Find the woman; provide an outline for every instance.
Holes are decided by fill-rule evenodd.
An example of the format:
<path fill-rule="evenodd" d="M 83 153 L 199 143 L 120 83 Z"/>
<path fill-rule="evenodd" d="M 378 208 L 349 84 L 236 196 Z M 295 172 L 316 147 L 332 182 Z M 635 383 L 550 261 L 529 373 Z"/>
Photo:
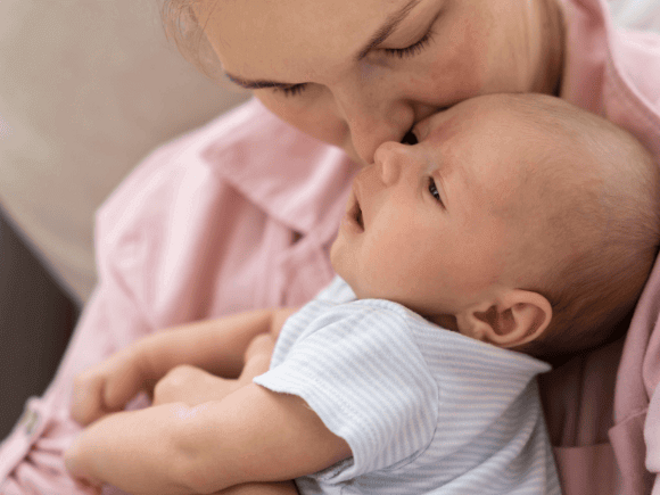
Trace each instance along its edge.
<path fill-rule="evenodd" d="M 136 338 L 163 327 L 258 307 L 296 305 L 308 300 L 332 278 L 327 251 L 341 216 L 348 184 L 361 163 L 369 163 L 377 146 L 388 140 L 414 143 L 415 123 L 434 112 L 474 95 L 496 92 L 541 92 L 555 94 L 626 127 L 656 154 L 660 156 L 660 43 L 649 36 L 617 33 L 611 25 L 604 0 L 358 0 L 202 1 L 192 3 L 175 1 L 168 3 L 173 24 L 191 27 L 180 40 L 200 40 L 191 52 L 205 54 L 204 45 L 217 54 L 227 78 L 254 91 L 256 100 L 151 154 L 110 198 L 96 218 L 100 283 L 85 311 L 58 375 L 43 399 L 30 402 L 24 420 L 0 450 L 0 476 L 3 493 L 25 493 L 35 486 L 43 493 L 83 493 L 66 475 L 60 455 L 78 428 L 67 418 L 72 376 Z M 642 493 L 648 487 L 643 458 L 627 458 L 608 443 L 614 374 L 621 354 L 621 341 L 577 358 L 551 373 L 544 382 L 546 410 L 565 493 L 605 493 L 616 488 L 613 479 L 618 464 L 626 493 Z M 638 415 L 636 426 L 620 435 L 624 439 L 641 433 Z"/>

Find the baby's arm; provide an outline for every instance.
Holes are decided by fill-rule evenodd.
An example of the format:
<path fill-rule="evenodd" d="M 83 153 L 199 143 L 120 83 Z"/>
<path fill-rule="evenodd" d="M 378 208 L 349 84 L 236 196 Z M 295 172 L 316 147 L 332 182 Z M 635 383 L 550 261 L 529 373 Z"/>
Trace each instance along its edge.
<path fill-rule="evenodd" d="M 257 483 L 250 483 L 241 485 L 237 485 L 213 494 L 214 495 L 299 495 L 295 484 L 291 481 L 285 482 Z"/>
<path fill-rule="evenodd" d="M 102 363 L 80 374 L 75 381 L 71 412 L 73 418 L 84 426 L 108 413 L 119 411 L 141 390 L 150 391 L 154 384 L 170 371 L 180 365 L 186 364 L 198 367 L 214 375 L 232 378 L 238 377 L 244 364 L 244 354 L 254 336 L 267 333 L 277 335 L 286 318 L 292 313 L 292 309 L 253 311 L 215 320 L 204 321 L 155 333 L 118 352 Z"/>
<path fill-rule="evenodd" d="M 107 416 L 85 430 L 67 453 L 67 466 L 74 475 L 93 483 L 108 482 L 135 494 L 172 494 L 209 493 L 247 482 L 287 480 L 323 469 L 351 455 L 348 443 L 328 430 L 317 415 L 298 397 L 272 392 L 255 384 L 248 384 L 222 400 L 206 403 L 193 407 L 180 403 L 166 404 L 132 412 L 123 412 Z"/>

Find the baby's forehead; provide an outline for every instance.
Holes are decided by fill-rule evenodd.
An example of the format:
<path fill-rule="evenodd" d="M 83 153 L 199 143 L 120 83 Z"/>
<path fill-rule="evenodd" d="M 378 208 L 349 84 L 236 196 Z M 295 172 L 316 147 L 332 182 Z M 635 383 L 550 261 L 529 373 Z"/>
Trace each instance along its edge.
<path fill-rule="evenodd" d="M 567 106 L 568 104 L 556 98 L 543 95 L 523 95 L 496 94 L 482 96 L 463 101 L 447 110 L 443 115 L 439 114 L 436 122 L 439 128 L 449 123 L 462 122 L 465 131 L 471 130 L 485 132 L 489 130 L 497 130 L 503 137 L 524 130 L 534 131 L 545 134 L 554 134 L 561 133 L 567 125 L 574 121 L 573 110 Z"/>
<path fill-rule="evenodd" d="M 439 149 L 443 146 L 458 146 L 462 145 L 471 146 L 490 146 L 497 144 L 500 150 L 504 152 L 508 151 L 512 153 L 521 148 L 530 147 L 532 151 L 536 143 L 547 133 L 548 129 L 544 129 L 540 122 L 540 110 L 535 110 L 535 114 L 523 113 L 501 102 L 478 98 L 455 106 L 432 116 L 425 122 L 423 131 L 424 139 L 430 145 Z"/>
<path fill-rule="evenodd" d="M 558 141 L 537 122 L 504 107 L 480 106 L 463 113 L 450 113 L 433 121 L 433 127 L 429 135 L 428 143 L 437 153 L 459 154 L 467 160 L 459 163 L 460 166 L 489 174 L 504 171 L 514 165 L 531 167 L 546 154 Z"/>
<path fill-rule="evenodd" d="M 539 181 L 533 180 L 540 175 L 542 181 L 556 181 L 579 172 L 570 167 L 581 162 L 587 167 L 591 153 L 587 147 L 571 137 L 571 114 L 562 106 L 553 100 L 544 99 L 540 101 L 507 95 L 489 95 L 468 100 L 435 115 L 428 119 L 421 133 L 422 141 L 440 161 L 448 162 L 452 169 L 461 170 L 477 185 L 500 187 L 524 182 L 527 186 Z"/>
<path fill-rule="evenodd" d="M 479 196 L 492 199 L 492 203 L 482 206 L 509 215 L 520 215 L 521 220 L 538 211 L 552 212 L 558 215 L 567 214 L 568 204 L 580 207 L 592 198 L 603 193 L 603 188 L 622 186 L 611 179 L 617 148 L 621 146 L 619 133 L 600 121 L 598 117 L 551 97 L 542 98 L 509 96 L 503 97 L 479 98 L 451 108 L 433 124 L 437 126 L 433 133 L 438 137 L 436 145 L 447 155 L 456 154 L 460 159 L 454 161 L 454 167 L 461 169 L 472 180 L 470 190 Z"/>

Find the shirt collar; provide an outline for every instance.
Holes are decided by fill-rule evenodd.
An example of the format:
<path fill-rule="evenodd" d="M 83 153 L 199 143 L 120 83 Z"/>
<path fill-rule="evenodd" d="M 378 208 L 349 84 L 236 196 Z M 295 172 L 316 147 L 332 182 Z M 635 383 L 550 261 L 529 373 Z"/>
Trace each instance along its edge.
<path fill-rule="evenodd" d="M 202 150 L 202 156 L 213 169 L 252 202 L 272 216 L 302 234 L 306 234 L 331 214 L 334 220 L 337 208 L 343 211 L 345 200 L 352 177 L 360 168 L 340 149 L 321 142 L 285 123 L 265 108 L 257 99 L 252 100 L 212 123 L 209 129 L 213 141 Z"/>

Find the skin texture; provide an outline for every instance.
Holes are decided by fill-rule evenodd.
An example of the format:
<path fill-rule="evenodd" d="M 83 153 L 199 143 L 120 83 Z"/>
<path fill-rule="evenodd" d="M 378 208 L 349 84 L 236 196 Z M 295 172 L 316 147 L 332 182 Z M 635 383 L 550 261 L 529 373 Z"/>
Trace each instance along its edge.
<path fill-rule="evenodd" d="M 209 0 L 194 4 L 199 22 L 226 72 L 236 80 L 261 83 L 262 89 L 255 89 L 254 94 L 270 109 L 284 120 L 313 136 L 344 148 L 350 156 L 364 164 L 372 163 L 375 150 L 384 142 L 399 141 L 418 122 L 439 110 L 476 95 L 501 92 L 537 92 L 550 94 L 556 92 L 560 82 L 564 43 L 561 13 L 556 0 L 362 0 L 284 0 L 276 2 L 257 0 L 242 2 Z M 407 6 L 411 7 L 404 18 L 391 33 L 359 58 L 362 49 L 388 20 Z M 267 87 L 269 82 L 281 83 L 275 87 Z M 253 90 L 256 84 L 242 84 Z"/>

